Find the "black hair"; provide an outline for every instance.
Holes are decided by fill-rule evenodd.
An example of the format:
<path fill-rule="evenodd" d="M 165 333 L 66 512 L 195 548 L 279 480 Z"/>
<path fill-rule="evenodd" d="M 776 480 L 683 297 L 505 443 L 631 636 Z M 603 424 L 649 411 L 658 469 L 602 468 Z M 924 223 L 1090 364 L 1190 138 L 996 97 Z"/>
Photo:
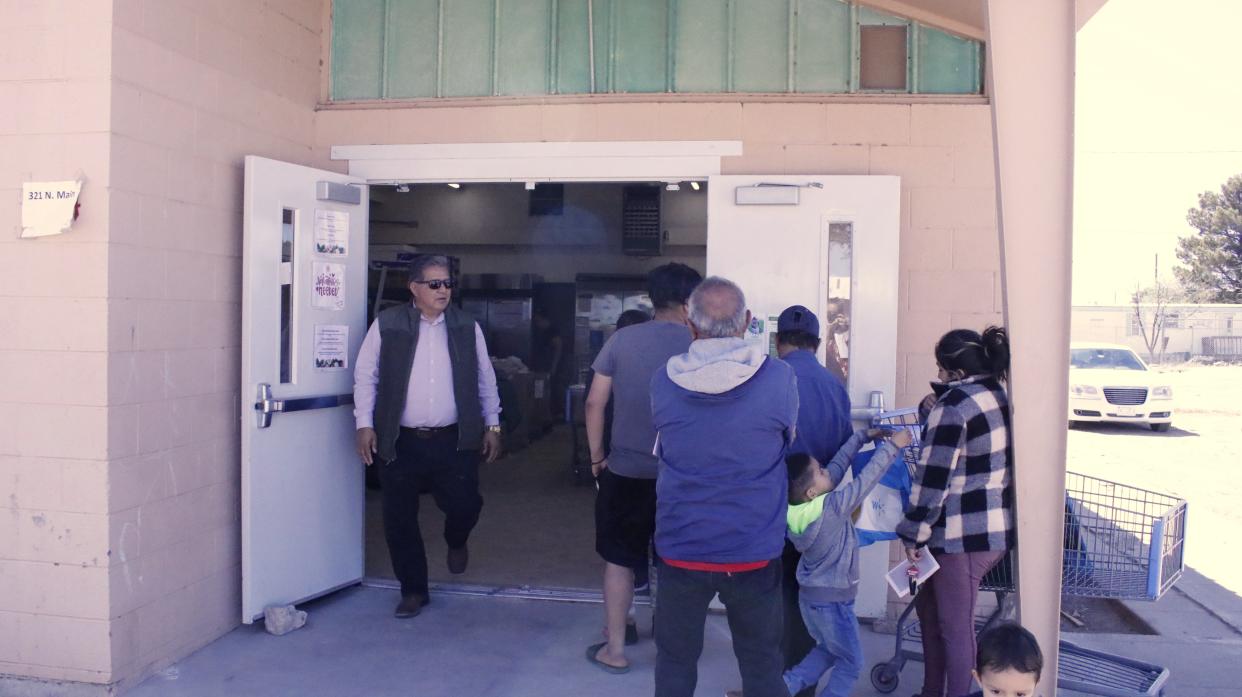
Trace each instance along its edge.
<path fill-rule="evenodd" d="M 687 304 L 689 297 L 702 280 L 701 273 L 684 264 L 673 262 L 656 267 L 648 273 L 647 282 L 649 296 L 656 310 L 674 308 Z"/>
<path fill-rule="evenodd" d="M 811 456 L 805 453 L 799 453 L 786 456 L 786 462 L 788 477 L 788 500 L 790 504 L 806 503 L 805 491 L 812 485 L 815 464 Z"/>
<path fill-rule="evenodd" d="M 1037 641 L 1031 633 L 1017 623 L 1003 622 L 989 629 L 979 636 L 977 648 L 976 671 L 981 677 L 985 670 L 1001 672 L 1011 669 L 1023 674 L 1034 674 L 1037 683 L 1040 678 L 1043 666 L 1043 656 Z"/>
<path fill-rule="evenodd" d="M 616 329 L 620 329 L 637 324 L 641 324 L 650 320 L 650 316 L 644 311 L 637 309 L 630 309 L 621 313 L 616 323 Z"/>
<path fill-rule="evenodd" d="M 1009 341 L 1005 329 L 995 326 L 988 326 L 982 334 L 968 329 L 955 329 L 945 334 L 935 345 L 935 357 L 939 365 L 947 371 L 961 371 L 967 376 L 984 375 L 994 377 L 1003 381 L 1007 379 L 1010 363 L 1010 352 Z"/>
<path fill-rule="evenodd" d="M 408 283 L 411 283 L 423 280 L 423 275 L 426 269 L 431 268 L 442 268 L 451 273 L 451 265 L 448 256 L 429 254 L 417 254 L 412 260 L 409 265 L 408 272 Z"/>
<path fill-rule="evenodd" d="M 801 330 L 787 330 L 778 332 L 776 337 L 778 344 L 783 344 L 799 349 L 804 349 L 812 351 L 817 351 L 821 342 L 820 338 L 808 332 Z"/>

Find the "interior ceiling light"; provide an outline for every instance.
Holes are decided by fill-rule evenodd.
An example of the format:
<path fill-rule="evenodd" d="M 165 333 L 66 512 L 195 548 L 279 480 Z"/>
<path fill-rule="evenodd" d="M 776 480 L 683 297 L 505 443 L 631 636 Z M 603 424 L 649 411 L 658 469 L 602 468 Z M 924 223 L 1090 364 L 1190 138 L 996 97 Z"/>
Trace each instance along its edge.
<path fill-rule="evenodd" d="M 407 184 L 400 184 L 395 187 L 396 192 L 401 193 L 409 193 L 411 187 Z"/>
<path fill-rule="evenodd" d="M 525 181 L 525 190 L 529 191 L 533 191 L 536 187 L 536 183 L 532 181 Z"/>
<path fill-rule="evenodd" d="M 695 181 L 691 181 L 690 184 L 691 188 L 695 191 L 699 191 L 701 187 L 700 186 L 699 182 Z"/>
<path fill-rule="evenodd" d="M 666 191 L 680 191 L 680 184 L 677 182 L 668 182 L 666 185 Z"/>
<path fill-rule="evenodd" d="M 458 189 L 462 188 L 460 183 L 457 183 L 453 182 L 455 183 L 447 183 L 450 188 Z"/>

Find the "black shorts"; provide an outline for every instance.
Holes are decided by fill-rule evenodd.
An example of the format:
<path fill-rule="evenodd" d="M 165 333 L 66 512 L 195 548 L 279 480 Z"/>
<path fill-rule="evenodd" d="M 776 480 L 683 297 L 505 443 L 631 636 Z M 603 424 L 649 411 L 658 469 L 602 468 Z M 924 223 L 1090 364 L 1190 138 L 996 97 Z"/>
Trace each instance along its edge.
<path fill-rule="evenodd" d="M 596 551 L 607 562 L 626 567 L 645 570 L 648 564 L 648 551 L 655 527 L 656 499 L 656 480 L 633 478 L 615 474 L 610 470 L 604 469 L 598 479 L 599 488 L 595 509 L 596 535 Z"/>

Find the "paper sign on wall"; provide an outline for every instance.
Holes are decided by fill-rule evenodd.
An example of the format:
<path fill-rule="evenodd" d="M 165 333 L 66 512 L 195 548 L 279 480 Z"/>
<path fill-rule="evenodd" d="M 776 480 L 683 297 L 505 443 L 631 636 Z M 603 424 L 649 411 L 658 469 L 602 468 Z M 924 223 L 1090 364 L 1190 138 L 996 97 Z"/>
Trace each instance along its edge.
<path fill-rule="evenodd" d="M 321 209 L 315 209 L 314 217 L 315 251 L 320 254 L 342 256 L 346 256 L 348 252 L 349 212 L 343 211 L 337 211 Z"/>
<path fill-rule="evenodd" d="M 22 227 L 21 238 L 32 238 L 60 234 L 68 231 L 73 222 L 75 209 L 82 185 L 81 180 L 47 182 L 23 182 L 21 215 L 22 219 Z"/>
<path fill-rule="evenodd" d="M 315 325 L 313 343 L 313 359 L 315 369 L 323 371 L 333 371 L 346 370 L 348 366 L 348 341 L 349 329 L 348 325 Z"/>
<path fill-rule="evenodd" d="M 313 295 L 312 306 L 317 309 L 343 310 L 345 306 L 345 266 L 341 264 L 314 262 L 313 267 Z"/>

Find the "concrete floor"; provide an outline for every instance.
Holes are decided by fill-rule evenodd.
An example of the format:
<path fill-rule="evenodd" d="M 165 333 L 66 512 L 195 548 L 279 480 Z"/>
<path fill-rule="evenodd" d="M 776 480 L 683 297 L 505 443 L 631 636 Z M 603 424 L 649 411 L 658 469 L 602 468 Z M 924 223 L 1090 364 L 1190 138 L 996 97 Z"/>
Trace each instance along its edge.
<path fill-rule="evenodd" d="M 591 604 L 437 595 L 422 615 L 411 620 L 397 621 L 390 616 L 398 595 L 393 591 L 354 587 L 307 606 L 311 616 L 307 627 L 283 637 L 268 636 L 259 625 L 242 627 L 150 679 L 128 694 L 136 697 L 346 696 L 415 695 L 419 697 L 498 697 L 553 696 L 630 697 L 652 693 L 655 646 L 647 635 L 650 625 L 647 610 L 639 610 L 643 640 L 628 653 L 634 669 L 628 675 L 616 676 L 604 673 L 584 660 L 586 646 L 600 640 L 601 605 Z M 724 617 L 712 615 L 708 621 L 697 695 L 716 697 L 741 686 Z M 864 632 L 864 645 L 870 659 L 891 652 L 891 637 Z M 920 667 L 912 663 L 904 674 L 903 685 L 916 689 Z M 864 676 L 855 695 L 874 695 Z"/>
<path fill-rule="evenodd" d="M 643 640 L 629 651 L 633 671 L 623 676 L 607 675 L 584 660 L 585 646 L 600 640 L 601 606 L 593 604 L 434 594 L 432 603 L 417 619 L 398 621 L 390 616 L 398 594 L 388 590 L 356 586 L 305 606 L 311 615 L 307 627 L 283 637 L 269 636 L 259 625 L 242 627 L 149 679 L 128 694 L 137 697 L 280 697 L 376 697 L 385 695 L 514 697 L 553 696 L 628 697 L 652 693 L 655 646 L 648 636 L 650 621 L 647 609 L 639 609 Z M 1161 612 L 1182 616 L 1177 636 L 1077 635 L 1067 637 L 1081 645 L 1167 666 L 1173 673 L 1165 694 L 1181 697 L 1242 696 L 1236 663 L 1242 652 L 1242 637 L 1197 637 L 1184 625 L 1198 623 L 1187 607 L 1171 601 Z M 741 685 L 724 617 L 713 615 L 708 620 L 697 695 L 717 697 Z M 867 668 L 891 655 L 894 638 L 863 628 L 862 638 Z M 908 695 L 919 688 L 921 663 L 907 662 L 896 695 Z M 877 695 L 864 675 L 853 692 L 856 697 Z"/>

